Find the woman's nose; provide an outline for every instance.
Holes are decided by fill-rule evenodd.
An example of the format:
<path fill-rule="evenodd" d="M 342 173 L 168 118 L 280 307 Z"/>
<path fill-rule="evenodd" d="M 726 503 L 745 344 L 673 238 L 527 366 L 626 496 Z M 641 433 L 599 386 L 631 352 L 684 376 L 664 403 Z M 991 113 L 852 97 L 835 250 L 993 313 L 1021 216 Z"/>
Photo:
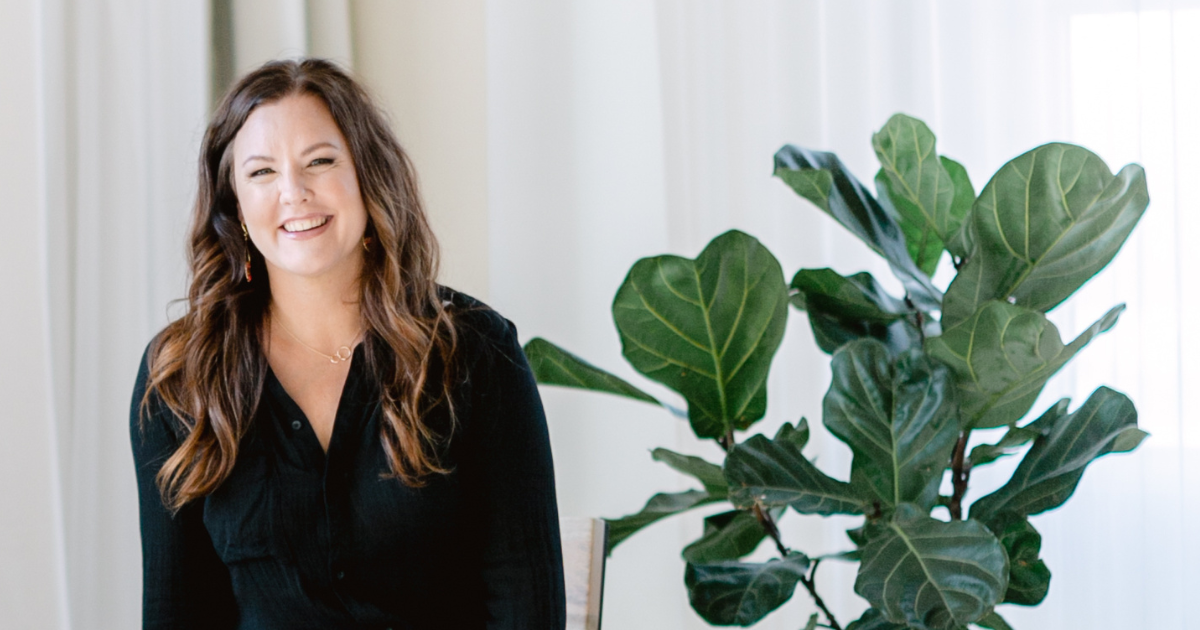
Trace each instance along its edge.
<path fill-rule="evenodd" d="M 308 201 L 311 196 L 311 192 L 308 188 L 302 169 L 286 168 L 278 180 L 280 185 L 280 202 L 286 205 L 298 205 Z"/>

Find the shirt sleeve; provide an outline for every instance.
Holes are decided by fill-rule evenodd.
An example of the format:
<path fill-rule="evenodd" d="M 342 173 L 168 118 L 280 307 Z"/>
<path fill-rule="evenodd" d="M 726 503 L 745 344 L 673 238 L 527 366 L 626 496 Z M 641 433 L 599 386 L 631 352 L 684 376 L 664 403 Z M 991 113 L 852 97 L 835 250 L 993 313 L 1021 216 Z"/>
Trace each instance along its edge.
<path fill-rule="evenodd" d="M 487 630 L 561 630 L 567 622 L 559 525 L 552 460 L 547 425 L 537 386 L 511 323 L 495 315 L 502 332 L 491 354 L 484 383 L 472 377 L 484 393 L 473 413 L 478 435 L 476 454 L 482 460 L 477 474 L 481 484 L 479 499 L 483 504 L 482 567 L 488 615 Z"/>
<path fill-rule="evenodd" d="M 215 552 L 203 521 L 203 500 L 193 501 L 173 515 L 163 504 L 155 478 L 163 463 L 177 448 L 179 441 L 173 427 L 174 417 L 157 396 L 151 395 L 144 419 L 140 417 L 140 408 L 148 377 L 147 356 L 143 356 L 132 399 L 130 417 L 130 431 L 138 488 L 143 567 L 143 626 L 144 630 L 173 629 L 213 629 L 232 628 L 236 625 L 237 610 L 227 569 Z"/>

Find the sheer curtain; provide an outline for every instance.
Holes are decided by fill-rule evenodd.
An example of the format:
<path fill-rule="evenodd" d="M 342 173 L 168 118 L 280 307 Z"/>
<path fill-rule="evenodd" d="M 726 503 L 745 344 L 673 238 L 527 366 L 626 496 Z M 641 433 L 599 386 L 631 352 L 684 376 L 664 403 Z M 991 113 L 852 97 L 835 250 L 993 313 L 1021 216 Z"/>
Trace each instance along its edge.
<path fill-rule="evenodd" d="M 0 4 L 0 126 L 4 231 L 0 232 L 1 334 L 10 353 L 0 372 L 7 440 L 1 442 L 0 602 L 4 627 L 121 628 L 137 626 L 140 578 L 135 506 L 125 423 L 133 370 L 143 345 L 168 319 L 167 303 L 183 293 L 182 243 L 197 147 L 211 98 L 234 73 L 268 57 L 305 51 L 359 60 L 370 81 L 397 81 L 381 91 L 398 99 L 432 97 L 423 107 L 393 106 L 398 129 L 414 128 L 433 158 L 416 157 L 447 218 L 464 202 L 477 219 L 446 218 L 442 238 L 486 251 L 487 271 L 459 276 L 518 325 L 523 339 L 543 335 L 623 376 L 643 383 L 623 361 L 609 311 L 611 299 L 634 259 L 667 252 L 694 257 L 713 236 L 735 227 L 757 236 L 779 257 L 786 271 L 824 266 L 888 278 L 886 266 L 842 229 L 770 177 L 772 153 L 786 142 L 837 152 L 861 179 L 877 169 L 868 139 L 897 110 L 925 119 L 939 136 L 939 151 L 966 164 L 977 190 L 1003 162 L 1044 141 L 1067 140 L 1090 146 L 1115 170 L 1130 160 L 1146 165 L 1152 207 L 1118 259 L 1053 318 L 1069 337 L 1118 301 L 1130 304 L 1120 323 L 1051 383 L 1037 408 L 1068 395 L 1078 403 L 1102 382 L 1131 395 L 1151 436 L 1136 453 L 1097 461 L 1066 508 L 1035 518 L 1055 580 L 1043 607 L 1003 611 L 1016 628 L 1187 628 L 1182 601 L 1197 587 L 1200 552 L 1189 536 L 1200 496 L 1195 419 L 1200 340 L 1184 319 L 1197 302 L 1197 201 L 1183 177 L 1200 167 L 1195 111 L 1200 111 L 1200 4 L 1195 1 L 711 0 L 464 0 L 455 7 L 485 13 L 486 63 L 427 54 L 416 85 L 392 77 L 386 55 L 357 35 L 386 38 L 386 27 L 359 24 L 383 4 L 361 0 L 188 0 L 15 0 Z M 648 457 L 656 445 L 718 459 L 716 447 L 696 441 L 685 424 L 637 402 L 548 388 L 543 392 L 550 421 L 562 514 L 616 516 L 638 510 L 652 493 L 687 488 L 689 482 Z M 624 543 L 609 561 L 604 619 L 611 628 L 705 628 L 687 604 L 679 549 L 700 534 L 700 518 L 693 515 L 662 521 Z M 805 415 L 818 426 L 811 449 L 826 472 L 844 477 L 850 453 L 816 423 L 830 374 L 801 313 L 793 312 L 771 377 L 769 416 L 755 428 L 764 432 Z M 790 516 L 783 523 L 788 544 L 815 554 L 844 549 L 849 521 Z M 854 567 L 830 562 L 821 568 L 820 590 L 845 625 L 864 605 L 852 592 Z M 758 628 L 795 630 L 814 608 L 802 591 Z M 1001 482 L 1015 459 L 973 479 L 976 498 Z M 486 103 L 465 126 L 452 123 L 463 96 Z M 486 67 L 464 79 L 458 68 Z"/>
<path fill-rule="evenodd" d="M 143 347 L 171 316 L 170 303 L 185 294 L 184 237 L 195 184 L 195 161 L 208 112 L 214 75 L 210 56 L 245 64 L 316 48 L 327 56 L 349 51 L 345 1 L 287 2 L 255 14 L 266 3 L 238 3 L 238 16 L 229 2 L 124 0 L 17 0 L 0 8 L 0 37 L 5 55 L 3 88 L 0 92 L 0 132 L 5 148 L 2 215 L 7 229 L 0 236 L 6 272 L 0 317 L 10 355 L 3 372 L 5 447 L 0 453 L 4 509 L 0 514 L 0 609 L 0 626 L 28 628 L 130 628 L 139 626 L 141 570 L 136 501 L 128 434 L 129 397 Z M 215 56 L 210 31 L 214 16 L 223 28 L 241 25 L 240 45 Z M 290 8 L 301 18 L 271 28 Z M 310 19 L 322 25 L 309 30 Z"/>
<path fill-rule="evenodd" d="M 1200 488 L 1194 464 L 1187 465 L 1197 446 L 1192 387 L 1200 345 L 1185 325 L 1187 309 L 1198 297 L 1196 256 L 1186 244 L 1197 236 L 1193 194 L 1178 179 L 1196 159 L 1197 129 L 1189 114 L 1197 110 L 1200 23 L 1195 3 L 1111 2 L 967 2 L 770 2 L 739 7 L 664 1 L 659 12 L 665 93 L 669 104 L 673 76 L 684 128 L 673 135 L 668 127 L 667 163 L 685 164 L 671 181 L 672 212 L 717 206 L 740 225 L 756 225 L 736 208 L 751 203 L 762 222 L 767 200 L 754 200 L 754 186 L 764 175 L 745 172 L 744 143 L 770 129 L 784 140 L 836 151 L 865 180 L 877 168 L 866 141 L 892 112 L 902 111 L 925 119 L 939 136 L 939 150 L 965 163 L 978 190 L 1005 160 L 1051 139 L 1077 142 L 1096 151 L 1114 171 L 1133 160 L 1147 167 L 1152 207 L 1121 256 L 1068 306 L 1052 315 L 1068 338 L 1120 301 L 1130 306 L 1121 323 L 1047 388 L 1038 410 L 1067 395 L 1080 404 L 1097 385 L 1108 384 L 1129 394 L 1139 406 L 1142 426 L 1154 435 L 1136 455 L 1099 460 L 1089 471 L 1074 500 L 1062 509 L 1033 519 L 1044 536 L 1044 555 L 1055 576 L 1048 600 L 1036 610 L 1010 607 L 1003 613 L 1019 628 L 1188 628 L 1180 603 L 1197 581 L 1199 555 L 1186 533 L 1196 517 Z M 842 231 L 805 204 L 788 198 L 775 206 L 812 216 L 837 234 L 803 266 L 826 265 L 847 273 L 878 264 L 858 244 L 844 243 Z M 784 394 L 774 402 L 797 405 L 784 413 L 818 415 L 819 398 Z M 1017 460 L 975 478 L 976 498 L 1002 482 Z M 852 582 L 848 575 L 833 574 L 825 586 L 844 594 Z M 785 229 L 772 233 L 789 241 L 774 250 L 799 249 Z M 790 382 L 815 377 L 812 365 L 792 374 Z M 844 463 L 826 458 L 830 472 L 845 472 Z M 815 129 L 800 127 L 796 117 L 820 122 Z M 815 551 L 828 551 L 826 536 Z"/>
<path fill-rule="evenodd" d="M 1119 301 L 1130 306 L 1120 322 L 1050 384 L 1036 408 L 1068 395 L 1079 405 L 1096 386 L 1106 384 L 1128 393 L 1139 407 L 1141 425 L 1154 435 L 1135 454 L 1103 458 L 1090 468 L 1071 503 L 1035 519 L 1054 578 L 1048 599 L 1038 608 L 1003 607 L 1002 612 L 1017 628 L 1186 628 L 1183 599 L 1197 583 L 1200 554 L 1186 534 L 1197 513 L 1195 400 L 1200 339 L 1185 326 L 1185 314 L 1197 298 L 1194 196 L 1178 179 L 1197 160 L 1195 112 L 1200 98 L 1200 24 L 1194 2 L 1107 1 L 1015 2 L 768 0 L 736 3 L 658 0 L 652 10 L 643 2 L 570 3 L 496 2 L 489 5 L 489 210 L 492 226 L 492 302 L 522 325 L 523 336 L 544 335 L 619 374 L 637 379 L 621 358 L 608 307 L 625 271 L 638 256 L 669 252 L 694 257 L 708 240 L 733 226 L 757 236 L 779 257 L 787 273 L 806 266 L 890 276 L 882 263 L 838 226 L 770 177 L 772 153 L 785 142 L 837 152 L 864 181 L 878 168 L 868 140 L 895 111 L 923 118 L 939 136 L 939 151 L 965 164 L 978 191 L 1006 160 L 1049 140 L 1081 143 L 1097 152 L 1114 171 L 1133 160 L 1147 167 L 1151 208 L 1119 258 L 1052 318 L 1069 338 Z M 650 460 L 647 450 L 659 445 L 716 458 L 716 450 L 691 438 L 687 427 L 637 403 L 548 388 L 544 391 L 558 463 L 563 512 L 613 516 L 636 511 L 652 492 L 687 488 L 687 482 Z M 624 543 L 610 559 L 604 615 L 613 627 L 705 627 L 686 605 L 679 548 L 700 534 L 697 515 L 660 522 Z M 817 420 L 828 379 L 828 358 L 816 351 L 803 314 L 793 312 L 772 374 L 768 417 L 755 429 L 766 432 L 803 415 Z M 788 543 L 814 554 L 846 549 L 846 521 L 790 516 L 783 523 Z M 826 563 L 819 579 L 821 592 L 846 624 L 864 605 L 852 592 L 854 566 Z M 820 430 L 811 447 L 825 471 L 845 477 L 850 453 Z M 802 590 L 759 628 L 798 628 L 814 608 Z M 971 495 L 980 497 L 1003 482 L 1018 460 L 1012 459 L 974 477 Z"/>
<path fill-rule="evenodd" d="M 25 280 L 4 293 L 5 335 L 12 335 L 11 371 L 4 380 L 4 426 L 18 440 L 34 431 L 49 439 L 8 442 L 4 465 L 4 572 L 17 586 L 2 593 L 5 627 L 133 627 L 138 619 L 140 562 L 127 418 L 132 375 L 149 334 L 167 321 L 167 301 L 178 296 L 184 264 L 179 246 L 191 188 L 194 146 L 207 104 L 207 6 L 203 1 L 176 2 L 43 0 L 5 3 L 0 38 L 7 47 L 4 66 L 20 72 L 22 80 L 4 83 L 3 92 L 21 107 L 3 111 L 4 134 L 20 133 L 4 149 L 31 174 L 5 182 L 3 250 L 27 253 L 7 263 L 5 276 Z M 7 490 L 27 485 L 36 496 L 11 502 Z M 29 527 L 24 533 L 9 526 L 10 518 Z M 36 313 L 36 321 L 22 324 L 18 317 Z M 25 580 L 47 573 L 50 579 Z"/>

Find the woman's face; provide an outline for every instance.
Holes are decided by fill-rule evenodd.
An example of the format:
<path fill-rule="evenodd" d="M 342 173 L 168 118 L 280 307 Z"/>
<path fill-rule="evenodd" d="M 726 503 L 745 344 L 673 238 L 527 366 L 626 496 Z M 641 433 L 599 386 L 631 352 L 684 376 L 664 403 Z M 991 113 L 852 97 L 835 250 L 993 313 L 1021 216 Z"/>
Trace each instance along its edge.
<path fill-rule="evenodd" d="M 270 277 L 278 279 L 280 274 L 312 278 L 341 275 L 356 277 L 362 263 L 362 241 L 368 217 L 360 192 L 354 164 L 347 143 L 324 102 L 316 96 L 302 93 L 256 107 L 233 140 L 233 175 L 240 216 L 255 247 L 263 254 Z"/>

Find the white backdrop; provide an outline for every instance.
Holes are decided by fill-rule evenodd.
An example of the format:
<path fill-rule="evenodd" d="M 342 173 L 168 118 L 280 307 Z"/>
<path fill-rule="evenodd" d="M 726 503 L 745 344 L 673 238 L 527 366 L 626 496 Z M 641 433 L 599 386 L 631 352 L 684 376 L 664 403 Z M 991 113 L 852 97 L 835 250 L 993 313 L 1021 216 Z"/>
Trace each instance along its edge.
<path fill-rule="evenodd" d="M 1132 395 L 1152 436 L 1136 455 L 1105 458 L 1090 469 L 1072 503 L 1035 519 L 1054 578 L 1049 597 L 1040 608 L 1001 611 L 1017 628 L 1191 628 L 1181 603 L 1197 582 L 1199 554 L 1187 537 L 1200 494 L 1195 466 L 1187 463 L 1198 445 L 1190 389 L 1200 345 L 1182 323 L 1197 294 L 1195 254 L 1183 245 L 1198 236 L 1189 192 L 1176 179 L 1196 158 L 1194 145 L 1199 29 L 1191 2 L 1067 2 L 799 1 L 713 2 L 595 3 L 494 2 L 489 8 L 489 210 L 492 226 L 492 303 L 520 324 L 524 336 L 543 335 L 624 376 L 637 378 L 622 361 L 608 306 L 625 273 L 636 257 L 667 252 L 694 257 L 709 239 L 734 226 L 755 235 L 776 253 L 788 274 L 803 265 L 890 276 L 880 261 L 833 223 L 770 177 L 772 153 L 785 142 L 835 151 L 867 182 L 877 168 L 868 137 L 898 110 L 925 119 L 940 137 L 939 151 L 966 164 L 978 191 L 1003 162 L 1039 144 L 1062 139 L 1096 149 L 1114 171 L 1131 160 L 1147 166 L 1152 208 L 1120 258 L 1069 305 L 1052 314 L 1067 338 L 1118 302 L 1130 305 L 1117 329 L 1095 343 L 1045 391 L 1038 410 L 1066 394 L 1079 404 L 1097 385 L 1108 384 Z M 564 513 L 617 515 L 636 511 L 652 492 L 687 488 L 687 482 L 647 456 L 655 445 L 717 457 L 716 448 L 695 443 L 685 425 L 634 402 L 546 388 Z M 686 606 L 679 549 L 700 534 L 699 516 L 690 515 L 657 524 L 623 544 L 610 559 L 604 620 L 619 628 L 705 627 Z M 770 380 L 770 410 L 759 431 L 805 415 L 816 420 L 828 378 L 827 358 L 816 351 L 803 315 L 794 312 Z M 788 542 L 812 554 L 844 549 L 847 522 L 790 516 L 784 523 Z M 851 590 L 854 567 L 826 564 L 818 582 L 845 625 L 863 607 Z M 849 451 L 822 432 L 811 447 L 826 472 L 845 477 Z M 759 628 L 797 628 L 814 608 L 803 591 Z M 982 496 L 1005 480 L 1016 459 L 977 474 L 971 496 Z"/>
<path fill-rule="evenodd" d="M 1188 536 L 1200 503 L 1195 414 L 1200 339 L 1185 323 L 1198 298 L 1196 197 L 1183 178 L 1199 166 L 1200 14 L 1194 1 L 713 0 L 457 0 L 451 8 L 484 25 L 486 47 L 452 61 L 430 36 L 414 83 L 389 77 L 386 57 L 354 39 L 377 2 L 275 0 L 269 5 L 233 2 L 235 67 L 298 48 L 358 59 L 392 107 L 398 129 L 416 128 L 415 159 L 434 189 L 434 213 L 470 212 L 476 221 L 442 220 L 443 239 L 486 252 L 486 264 L 450 265 L 456 282 L 472 287 L 517 324 L 524 340 L 539 334 L 641 384 L 622 359 L 608 308 L 625 272 L 638 257 L 670 252 L 692 257 L 716 234 L 735 226 L 757 236 L 780 258 L 786 273 L 819 265 L 889 277 L 886 267 L 838 226 L 770 177 L 772 153 L 786 142 L 837 152 L 862 180 L 877 169 L 868 138 L 897 110 L 925 119 L 939 136 L 939 150 L 966 165 L 978 190 L 1005 160 L 1044 141 L 1073 140 L 1096 150 L 1114 170 L 1132 160 L 1147 166 L 1152 208 L 1117 261 L 1054 318 L 1068 337 L 1120 300 L 1130 304 L 1122 320 L 1049 387 L 1038 408 L 1065 394 L 1079 402 L 1101 382 L 1131 394 L 1152 437 L 1136 454 L 1098 461 L 1066 508 L 1035 518 L 1055 580 L 1043 607 L 1002 611 L 1016 628 L 1189 628 L 1183 603 L 1200 582 L 1200 552 Z M 131 381 L 142 345 L 166 320 L 168 300 L 182 295 L 182 238 L 198 141 L 209 101 L 209 2 L 17 0 L 0 4 L 0 127 L 4 231 L 0 232 L 0 329 L 11 354 L 0 370 L 0 393 L 10 438 L 0 444 L 0 627 L 135 628 L 140 588 L 135 506 L 125 423 Z M 696 442 L 685 424 L 636 402 L 549 388 L 545 389 L 563 514 L 616 516 L 637 510 L 653 492 L 686 488 L 688 482 L 648 457 L 656 445 L 717 458 L 717 448 Z M 608 628 L 704 628 L 687 605 L 678 550 L 701 533 L 698 514 L 660 522 L 623 544 L 610 559 L 604 617 Z M 815 349 L 804 316 L 794 311 L 770 381 L 770 412 L 758 431 L 807 415 L 817 426 L 829 360 Z M 812 554 L 843 549 L 848 522 L 791 516 L 783 522 L 786 541 Z M 819 587 L 845 626 L 864 605 L 852 592 L 853 566 L 826 564 Z M 845 476 L 849 451 L 819 429 L 810 448 L 827 473 Z M 803 591 L 758 628 L 799 628 L 813 607 Z M 1006 469 L 976 476 L 973 497 L 1002 482 Z M 475 143 L 454 123 L 465 97 Z M 400 21 L 415 2 L 387 16 Z"/>

